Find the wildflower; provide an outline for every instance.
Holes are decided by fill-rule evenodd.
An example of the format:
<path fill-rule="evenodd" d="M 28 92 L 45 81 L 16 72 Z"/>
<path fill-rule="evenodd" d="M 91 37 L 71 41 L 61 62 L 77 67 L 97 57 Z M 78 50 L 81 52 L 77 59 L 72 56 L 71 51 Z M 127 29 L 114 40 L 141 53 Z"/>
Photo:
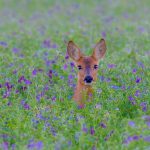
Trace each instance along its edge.
<path fill-rule="evenodd" d="M 146 112 L 147 110 L 147 103 L 145 102 L 141 102 L 140 105 L 142 109 L 143 112 Z"/>
<path fill-rule="evenodd" d="M 37 70 L 35 68 L 32 72 L 32 74 L 34 77 L 37 73 Z"/>
<path fill-rule="evenodd" d="M 50 48 L 51 44 L 51 43 L 50 39 L 45 39 L 42 44 L 43 47 L 46 48 Z"/>
<path fill-rule="evenodd" d="M 135 99 L 131 96 L 128 97 L 128 98 L 132 105 L 135 105 L 136 103 Z"/>
<path fill-rule="evenodd" d="M 137 62 L 137 65 L 142 68 L 144 68 L 144 64 L 141 62 Z"/>
<path fill-rule="evenodd" d="M 106 66 L 110 69 L 112 69 L 116 67 L 116 65 L 114 64 L 109 64 Z"/>
<path fill-rule="evenodd" d="M 106 38 L 106 32 L 104 31 L 102 31 L 101 34 L 103 38 Z"/>
<path fill-rule="evenodd" d="M 12 52 L 16 54 L 21 50 L 18 48 L 13 48 L 12 51 Z"/>
<path fill-rule="evenodd" d="M 53 71 L 51 70 L 50 69 L 48 75 L 51 80 L 52 78 Z"/>
<path fill-rule="evenodd" d="M 56 49 L 57 47 L 57 45 L 55 44 L 53 44 L 52 43 L 51 48 Z"/>
<path fill-rule="evenodd" d="M 135 99 L 131 96 L 128 97 L 129 101 L 133 101 Z"/>
<path fill-rule="evenodd" d="M 9 91 L 5 91 L 4 95 L 3 93 L 3 98 L 8 98 L 10 94 L 10 92 Z"/>
<path fill-rule="evenodd" d="M 19 84 L 20 83 L 23 81 L 25 81 L 25 77 L 23 76 L 21 76 L 18 80 Z"/>
<path fill-rule="evenodd" d="M 91 127 L 90 130 L 90 134 L 93 135 L 95 134 L 95 131 L 93 127 Z"/>
<path fill-rule="evenodd" d="M 138 71 L 137 70 L 135 67 L 132 71 L 133 75 L 134 74 Z"/>
<path fill-rule="evenodd" d="M 136 90 L 134 95 L 137 97 L 140 96 L 140 90 Z"/>
<path fill-rule="evenodd" d="M 123 144 L 124 142 L 124 144 L 128 144 L 133 141 L 137 141 L 143 136 L 134 135 L 132 136 L 128 136 L 126 140 L 124 140 Z"/>
<path fill-rule="evenodd" d="M 143 141 L 150 142 L 150 136 L 147 136 L 143 138 L 145 140 Z"/>
<path fill-rule="evenodd" d="M 4 143 L 0 144 L 0 148 L 2 148 L 4 150 L 8 150 L 8 144 L 9 146 L 8 142 L 2 142 Z"/>
<path fill-rule="evenodd" d="M 26 100 L 23 100 L 19 103 L 25 108 L 23 109 L 29 110 L 30 108 L 30 106 L 24 101 Z"/>
<path fill-rule="evenodd" d="M 64 63 L 63 70 L 66 70 L 68 66 L 69 65 L 65 64 Z"/>
<path fill-rule="evenodd" d="M 0 46 L 7 48 L 6 47 L 8 46 L 6 42 L 2 41 L 0 41 Z"/>
<path fill-rule="evenodd" d="M 135 122 L 131 121 L 129 121 L 128 124 L 129 126 L 134 127 L 135 127 Z"/>
<path fill-rule="evenodd" d="M 12 89 L 13 85 L 12 85 L 8 82 L 6 82 L 5 85 L 6 86 L 8 91 L 10 91 Z"/>
<path fill-rule="evenodd" d="M 106 124 L 105 125 L 102 121 L 99 125 L 101 128 L 106 128 L 107 127 Z"/>
<path fill-rule="evenodd" d="M 52 99 L 52 101 L 56 101 L 56 96 L 53 96 Z"/>
<path fill-rule="evenodd" d="M 13 72 L 11 73 L 16 74 L 17 72 L 17 70 L 13 70 Z"/>
<path fill-rule="evenodd" d="M 85 133 L 89 132 L 88 131 L 88 127 L 87 129 L 86 124 L 83 124 L 82 131 Z"/>
<path fill-rule="evenodd" d="M 28 146 L 27 145 L 28 149 L 33 150 L 31 149 L 42 150 L 43 146 L 43 142 L 41 141 L 35 142 L 34 140 L 30 140 Z"/>
<path fill-rule="evenodd" d="M 101 82 L 103 82 L 105 79 L 105 77 L 103 76 L 101 76 L 99 77 Z"/>
<path fill-rule="evenodd" d="M 110 87 L 116 90 L 120 89 L 120 87 L 115 85 L 113 85 Z"/>
<path fill-rule="evenodd" d="M 69 139 L 68 144 L 69 147 L 70 145 L 71 147 L 72 143 Z"/>
<path fill-rule="evenodd" d="M 102 105 L 100 104 L 96 104 L 95 107 L 97 109 L 101 109 Z"/>
<path fill-rule="evenodd" d="M 136 78 L 136 83 L 140 83 L 142 79 L 139 77 Z"/>
<path fill-rule="evenodd" d="M 75 66 L 74 62 L 71 62 L 70 64 L 71 68 L 74 68 Z"/>
<path fill-rule="evenodd" d="M 26 102 L 23 107 L 25 108 L 23 109 L 29 110 L 30 108 L 30 107 Z"/>
<path fill-rule="evenodd" d="M 25 79 L 25 81 L 24 81 L 26 85 L 29 85 L 33 83 L 29 80 Z"/>
<path fill-rule="evenodd" d="M 67 54 L 65 57 L 66 60 L 70 58 L 69 57 Z"/>

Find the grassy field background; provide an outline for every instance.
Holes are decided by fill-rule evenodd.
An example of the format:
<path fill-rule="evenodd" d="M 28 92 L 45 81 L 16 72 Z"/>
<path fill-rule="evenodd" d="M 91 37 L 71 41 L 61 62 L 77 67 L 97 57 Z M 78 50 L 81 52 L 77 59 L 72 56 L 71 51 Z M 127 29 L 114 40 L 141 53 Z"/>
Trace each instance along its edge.
<path fill-rule="evenodd" d="M 150 112 L 149 108 L 150 100 L 150 94 L 149 90 L 150 82 L 150 14 L 149 12 L 150 0 L 141 0 L 94 0 L 79 0 L 75 1 L 71 0 L 26 0 L 22 1 L 14 0 L 1 0 L 0 3 L 0 149 L 8 150 L 6 149 L 19 150 L 27 149 L 48 150 L 46 149 L 64 150 L 68 149 L 73 150 L 107 150 L 130 150 L 134 149 L 139 150 L 150 150 Z M 106 39 L 107 51 L 105 58 L 100 63 L 98 79 L 96 85 L 94 85 L 95 92 L 93 102 L 87 103 L 85 109 L 79 109 L 71 98 L 76 84 L 77 76 L 77 70 L 74 66 L 74 63 L 66 56 L 66 42 L 72 40 L 78 45 L 85 54 L 90 55 L 94 44 L 102 38 Z"/>

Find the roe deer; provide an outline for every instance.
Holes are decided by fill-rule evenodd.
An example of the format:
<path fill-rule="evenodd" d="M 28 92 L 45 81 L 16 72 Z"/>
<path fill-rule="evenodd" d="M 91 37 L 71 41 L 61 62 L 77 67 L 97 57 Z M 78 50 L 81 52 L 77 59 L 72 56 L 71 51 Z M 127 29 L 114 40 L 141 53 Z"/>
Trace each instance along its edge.
<path fill-rule="evenodd" d="M 72 58 L 79 70 L 78 72 L 78 76 L 77 83 L 73 98 L 82 109 L 86 100 L 90 100 L 92 96 L 93 91 L 92 86 L 92 82 L 95 82 L 97 78 L 97 76 L 99 60 L 104 57 L 106 51 L 106 47 L 105 40 L 103 39 L 101 39 L 96 45 L 91 56 L 84 56 L 81 52 L 77 45 L 75 45 L 73 41 L 69 41 L 67 47 L 67 51 L 68 55 Z"/>

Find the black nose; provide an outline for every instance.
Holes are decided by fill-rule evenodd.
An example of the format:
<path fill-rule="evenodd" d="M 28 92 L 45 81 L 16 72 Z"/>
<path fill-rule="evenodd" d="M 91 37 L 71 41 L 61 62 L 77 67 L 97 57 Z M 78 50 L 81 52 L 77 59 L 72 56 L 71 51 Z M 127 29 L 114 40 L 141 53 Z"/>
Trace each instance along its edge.
<path fill-rule="evenodd" d="M 91 83 L 93 79 L 91 76 L 86 76 L 84 80 L 86 83 Z"/>

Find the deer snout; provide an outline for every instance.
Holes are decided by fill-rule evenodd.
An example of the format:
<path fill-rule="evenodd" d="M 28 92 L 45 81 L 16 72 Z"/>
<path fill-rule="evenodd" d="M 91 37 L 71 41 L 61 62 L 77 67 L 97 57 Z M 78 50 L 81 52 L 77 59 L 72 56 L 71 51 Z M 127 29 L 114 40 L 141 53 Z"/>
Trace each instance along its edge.
<path fill-rule="evenodd" d="M 93 81 L 93 77 L 89 76 L 86 76 L 84 80 L 86 83 L 91 83 Z"/>

